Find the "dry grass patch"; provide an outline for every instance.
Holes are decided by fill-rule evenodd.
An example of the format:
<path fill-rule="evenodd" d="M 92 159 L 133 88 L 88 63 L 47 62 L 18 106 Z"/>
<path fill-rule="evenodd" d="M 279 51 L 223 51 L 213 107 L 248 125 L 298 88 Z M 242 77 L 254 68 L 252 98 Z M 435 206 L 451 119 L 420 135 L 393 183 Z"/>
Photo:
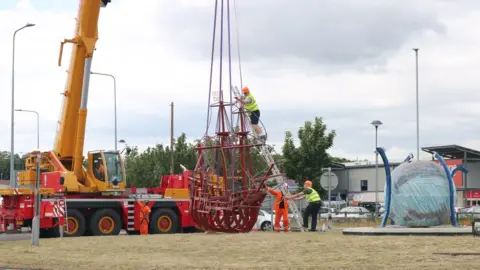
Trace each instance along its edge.
<path fill-rule="evenodd" d="M 0 242 L 0 266 L 48 269 L 87 269 L 91 270 L 110 269 L 234 269 L 238 268 L 249 269 L 274 268 L 287 269 L 418 269 L 469 269 L 478 268 L 478 257 L 433 255 L 436 252 L 479 252 L 478 244 L 480 240 L 469 236 L 454 237 L 448 236 L 433 237 L 427 236 L 418 237 L 404 236 L 345 236 L 338 232 L 331 231 L 326 233 L 266 233 L 260 232 L 234 235 L 228 234 L 188 234 L 166 235 L 99 237 L 91 237 L 52 239 L 41 239 L 40 246 L 33 248 L 30 241 Z"/>

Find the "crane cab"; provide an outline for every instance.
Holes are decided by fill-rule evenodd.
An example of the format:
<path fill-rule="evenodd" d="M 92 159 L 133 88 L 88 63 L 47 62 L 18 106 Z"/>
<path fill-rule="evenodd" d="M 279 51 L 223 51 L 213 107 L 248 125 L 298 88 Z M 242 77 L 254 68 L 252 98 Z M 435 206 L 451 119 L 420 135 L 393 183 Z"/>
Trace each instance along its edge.
<path fill-rule="evenodd" d="M 126 181 L 124 164 L 118 151 L 93 151 L 88 153 L 88 168 L 87 175 L 92 178 L 96 185 L 99 191 L 120 191 L 125 189 L 125 183 Z"/>

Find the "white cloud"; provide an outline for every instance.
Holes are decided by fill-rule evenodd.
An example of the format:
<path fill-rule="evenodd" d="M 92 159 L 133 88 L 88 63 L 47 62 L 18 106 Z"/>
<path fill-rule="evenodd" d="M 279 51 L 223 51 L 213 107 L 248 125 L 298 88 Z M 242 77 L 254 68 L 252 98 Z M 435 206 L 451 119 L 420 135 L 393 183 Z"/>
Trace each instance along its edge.
<path fill-rule="evenodd" d="M 362 71 L 345 70 L 340 73 L 328 72 L 309 63 L 285 58 L 278 62 L 246 61 L 242 63 L 244 84 L 250 86 L 262 109 L 262 118 L 269 131 L 269 138 L 280 149 L 285 129 L 295 133 L 304 121 L 323 116 L 328 128 L 337 130 L 338 134 L 332 154 L 353 158 L 373 160 L 374 133 L 369 123 L 374 119 L 381 119 L 384 123 L 379 132 L 379 144 L 386 148 L 390 159 L 402 159 L 411 152 L 415 153 L 415 72 L 413 47 L 420 47 L 420 58 L 421 146 L 440 144 L 478 145 L 476 136 L 480 131 L 480 125 L 473 121 L 480 112 L 477 75 L 480 63 L 479 38 L 474 26 L 480 22 L 479 10 L 447 1 L 430 1 L 432 12 L 445 27 L 445 33 L 436 33 L 428 30 L 409 37 L 399 49 L 383 56 L 387 58 L 385 64 L 369 65 Z M 166 1 L 142 1 L 142 5 L 133 5 L 131 1 L 116 0 L 100 11 L 99 38 L 93 62 L 93 71 L 114 74 L 117 80 L 117 98 L 119 137 L 143 147 L 159 142 L 168 144 L 169 128 L 169 102 L 174 101 L 176 105 L 176 134 L 186 130 L 188 139 L 200 138 L 204 133 L 209 76 L 209 61 L 179 53 L 177 40 L 169 30 L 176 26 L 164 24 L 161 18 L 168 12 L 173 12 L 177 6 Z M 16 70 L 15 74 L 16 108 L 39 110 L 41 117 L 41 149 L 52 149 L 62 99 L 60 94 L 64 89 L 72 44 L 66 44 L 61 68 L 57 66 L 60 40 L 72 38 L 77 6 L 61 9 L 57 2 L 52 2 L 52 9 L 38 9 L 37 2 L 22 0 L 12 9 L 0 9 L 0 32 L 4 37 L 0 43 L 0 149 L 8 150 L 10 145 L 10 94 L 12 33 L 27 22 L 36 23 L 35 27 L 22 30 L 16 37 Z M 91 76 L 86 149 L 112 148 L 113 122 L 113 84 L 109 77 Z M 35 119 L 33 115 L 16 113 L 16 149 L 21 153 L 35 148 Z M 197 23 L 186 13 L 176 19 L 189 24 L 210 24 L 213 18 L 201 17 Z M 196 5 L 210 7 L 213 1 L 183 0 L 180 5 Z M 209 44 L 212 32 L 191 33 L 185 28 L 183 34 L 201 35 Z M 234 84 L 239 84 L 237 63 L 233 61 Z M 218 72 L 214 72 L 214 83 L 218 85 Z M 336 35 L 349 35 L 347 30 Z M 192 50 L 199 49 L 192 43 Z M 268 9 L 262 16 L 268 17 Z M 281 28 L 267 31 L 283 31 Z"/>

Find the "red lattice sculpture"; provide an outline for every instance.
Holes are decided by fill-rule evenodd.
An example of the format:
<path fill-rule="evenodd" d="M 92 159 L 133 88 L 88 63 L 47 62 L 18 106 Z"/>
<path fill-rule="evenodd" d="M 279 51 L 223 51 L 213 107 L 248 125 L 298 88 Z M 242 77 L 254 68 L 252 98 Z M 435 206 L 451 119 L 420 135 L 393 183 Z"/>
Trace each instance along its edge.
<path fill-rule="evenodd" d="M 220 71 L 218 91 L 212 92 L 212 81 L 213 59 L 215 44 L 215 36 L 218 0 L 215 3 L 215 14 L 213 35 L 209 95 L 206 133 L 197 145 L 198 161 L 192 177 L 190 177 L 190 212 L 199 229 L 207 231 L 226 232 L 249 232 L 256 223 L 260 207 L 266 195 L 264 189 L 267 178 L 276 176 L 270 174 L 273 165 L 258 164 L 264 160 L 253 156 L 258 153 L 250 133 L 249 120 L 245 115 L 243 105 L 236 106 L 232 101 L 232 91 L 230 44 L 230 8 L 227 0 L 229 60 L 229 76 L 230 102 L 225 102 L 222 89 L 222 65 L 223 31 L 220 31 Z M 215 130 L 209 135 L 210 122 L 213 109 L 218 109 L 216 114 L 217 118 Z M 223 29 L 223 0 L 221 0 L 221 29 Z M 259 171 L 255 174 L 254 166 Z M 211 102 L 212 95 L 215 102 Z"/>

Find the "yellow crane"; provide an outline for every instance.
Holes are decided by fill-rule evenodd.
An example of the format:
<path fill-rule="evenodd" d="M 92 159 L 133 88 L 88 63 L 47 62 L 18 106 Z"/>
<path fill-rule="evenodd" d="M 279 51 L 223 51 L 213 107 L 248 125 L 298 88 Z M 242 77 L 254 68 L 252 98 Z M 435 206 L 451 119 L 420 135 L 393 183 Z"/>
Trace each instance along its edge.
<path fill-rule="evenodd" d="M 123 163 L 119 151 L 96 151 L 88 152 L 88 167 L 84 168 L 83 164 L 84 158 L 83 154 L 84 146 L 90 73 L 96 43 L 98 39 L 98 21 L 101 7 L 106 7 L 110 0 L 80 0 L 74 39 L 66 39 L 61 42 L 58 64 L 60 67 L 65 43 L 73 44 L 71 59 L 66 86 L 64 92 L 63 104 L 53 151 L 41 153 L 41 179 L 43 188 L 53 188 L 56 192 L 77 193 L 87 193 L 121 191 L 125 189 L 125 172 Z M 26 160 L 26 170 L 19 173 L 19 185 L 35 184 L 36 175 L 37 159 L 36 155 L 31 155 Z"/>

